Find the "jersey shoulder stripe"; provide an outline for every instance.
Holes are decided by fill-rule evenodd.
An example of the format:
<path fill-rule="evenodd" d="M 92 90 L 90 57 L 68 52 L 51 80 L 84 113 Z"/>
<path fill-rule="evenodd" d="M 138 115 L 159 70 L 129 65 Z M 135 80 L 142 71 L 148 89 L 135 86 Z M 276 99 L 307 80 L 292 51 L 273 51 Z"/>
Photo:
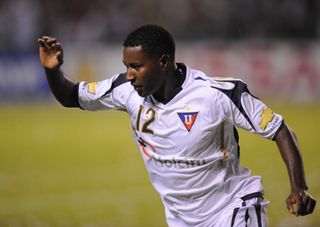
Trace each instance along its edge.
<path fill-rule="evenodd" d="M 246 84 L 241 80 L 214 80 L 218 82 L 233 84 L 232 85 L 234 86 L 217 86 L 211 85 L 210 87 L 218 90 L 225 94 L 234 104 L 246 119 L 254 130 L 256 130 L 248 115 L 247 114 L 244 109 L 241 102 L 241 96 L 243 93 L 247 93 L 251 95 L 253 97 L 257 99 L 259 99 L 252 95 L 248 89 Z"/>
<path fill-rule="evenodd" d="M 107 95 L 112 92 L 115 88 L 127 82 L 128 82 L 130 81 L 126 80 L 126 73 L 121 73 L 112 83 L 110 89 L 105 92 L 102 96 L 102 97 Z"/>

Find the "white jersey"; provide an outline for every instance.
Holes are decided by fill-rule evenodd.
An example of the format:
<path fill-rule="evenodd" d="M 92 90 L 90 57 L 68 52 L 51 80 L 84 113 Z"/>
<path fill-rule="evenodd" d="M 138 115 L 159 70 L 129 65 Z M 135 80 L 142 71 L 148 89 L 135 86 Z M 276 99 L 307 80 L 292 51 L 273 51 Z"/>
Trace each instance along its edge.
<path fill-rule="evenodd" d="M 269 139 L 273 139 L 283 124 L 283 120 L 281 116 L 273 112 L 263 103 L 258 99 L 251 95 L 245 83 L 240 80 L 223 80 L 207 77 L 203 72 L 192 69 L 182 64 L 177 66 L 184 71 L 185 80 L 172 99 L 165 104 L 158 101 L 151 96 L 145 97 L 140 97 L 129 82 L 125 80 L 125 74 L 116 75 L 109 79 L 95 83 L 80 82 L 78 92 L 80 107 L 87 110 L 116 109 L 126 111 L 130 116 L 133 137 L 141 153 L 152 183 L 160 195 L 165 208 L 168 226 L 213 226 L 221 211 L 229 207 L 232 202 L 248 194 L 263 191 L 260 177 L 251 175 L 249 170 L 239 167 L 239 147 L 236 127 L 258 134 Z"/>

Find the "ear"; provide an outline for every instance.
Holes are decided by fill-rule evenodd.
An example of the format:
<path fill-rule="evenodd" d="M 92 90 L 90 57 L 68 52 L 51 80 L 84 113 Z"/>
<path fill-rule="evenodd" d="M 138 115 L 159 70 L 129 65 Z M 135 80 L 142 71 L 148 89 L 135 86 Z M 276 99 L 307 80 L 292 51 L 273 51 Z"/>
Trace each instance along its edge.
<path fill-rule="evenodd" d="M 169 69 L 170 61 L 170 56 L 166 54 L 163 54 L 160 58 L 160 65 L 163 70 L 163 71 L 167 71 Z"/>

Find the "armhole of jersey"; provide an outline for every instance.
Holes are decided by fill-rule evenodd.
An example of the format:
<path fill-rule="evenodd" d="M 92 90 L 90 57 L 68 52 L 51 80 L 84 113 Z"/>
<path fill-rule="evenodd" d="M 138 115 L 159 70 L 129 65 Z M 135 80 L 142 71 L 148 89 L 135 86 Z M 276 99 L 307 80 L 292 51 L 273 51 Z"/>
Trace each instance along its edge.
<path fill-rule="evenodd" d="M 272 140 L 275 141 L 278 134 L 284 126 L 285 124 L 283 119 L 281 123 L 281 124 L 277 130 L 274 134 Z"/>
<path fill-rule="evenodd" d="M 246 84 L 243 82 L 239 80 L 239 81 L 224 80 L 223 82 L 227 82 L 232 83 L 234 84 L 234 88 L 230 90 L 212 86 L 210 87 L 220 91 L 229 98 L 232 102 L 245 118 L 251 126 L 253 130 L 257 131 L 256 130 L 248 115 L 247 114 L 244 109 L 241 102 L 241 94 L 245 92 L 246 92 L 252 96 L 253 97 L 257 99 L 259 99 L 252 95 L 248 89 Z"/>

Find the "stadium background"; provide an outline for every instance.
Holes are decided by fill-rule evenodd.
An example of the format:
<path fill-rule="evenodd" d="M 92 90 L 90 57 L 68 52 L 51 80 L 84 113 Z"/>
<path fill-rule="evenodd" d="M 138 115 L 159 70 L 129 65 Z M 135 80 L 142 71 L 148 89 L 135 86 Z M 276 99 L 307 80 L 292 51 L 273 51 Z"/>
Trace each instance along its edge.
<path fill-rule="evenodd" d="M 48 89 L 37 56 L 37 38 L 43 34 L 52 35 L 61 40 L 65 50 L 65 60 L 64 71 L 75 80 L 99 80 L 123 71 L 121 42 L 129 31 L 138 26 L 147 23 L 157 23 L 167 28 L 177 41 L 177 60 L 216 76 L 234 76 L 246 81 L 254 94 L 267 103 L 275 111 L 284 115 L 287 122 L 299 136 L 310 191 L 319 201 L 320 197 L 318 137 L 317 132 L 320 125 L 320 48 L 319 3 L 315 0 L 256 1 L 252 0 L 233 1 L 217 0 L 166 0 L 162 1 L 148 0 L 129 1 L 121 0 L 62 1 L 26 0 L 0 0 L 0 222 L 1 226 L 165 226 L 163 207 L 157 194 L 152 188 L 138 150 L 134 145 L 129 132 L 129 119 L 125 114 L 112 111 L 91 113 L 63 108 L 53 99 Z M 269 208 L 269 226 L 320 226 L 319 205 L 311 216 L 295 218 L 287 213 L 284 201 L 289 193 L 289 183 L 285 167 L 273 143 L 240 131 L 241 164 L 251 169 L 253 173 L 263 176 L 267 199 L 271 201 Z"/>

